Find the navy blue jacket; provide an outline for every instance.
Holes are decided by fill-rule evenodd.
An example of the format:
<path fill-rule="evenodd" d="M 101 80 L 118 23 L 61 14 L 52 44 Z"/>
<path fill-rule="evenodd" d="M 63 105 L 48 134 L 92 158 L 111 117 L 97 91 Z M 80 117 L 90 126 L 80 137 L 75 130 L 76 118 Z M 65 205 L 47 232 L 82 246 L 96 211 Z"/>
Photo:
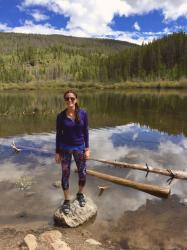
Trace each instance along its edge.
<path fill-rule="evenodd" d="M 88 122 L 88 116 L 86 111 L 82 109 L 79 108 L 78 112 L 79 112 L 80 119 L 80 123 L 78 123 L 70 118 L 66 116 L 66 110 L 63 111 L 57 115 L 56 124 L 56 153 L 60 153 L 62 148 L 61 145 L 62 144 L 73 146 L 85 145 L 86 148 L 90 147 L 89 146 Z"/>

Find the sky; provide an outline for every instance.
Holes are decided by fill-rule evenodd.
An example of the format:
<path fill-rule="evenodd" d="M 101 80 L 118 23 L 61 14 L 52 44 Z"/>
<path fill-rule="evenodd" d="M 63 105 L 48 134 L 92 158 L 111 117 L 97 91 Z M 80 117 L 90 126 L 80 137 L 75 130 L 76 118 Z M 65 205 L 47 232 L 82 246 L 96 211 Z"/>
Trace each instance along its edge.
<path fill-rule="evenodd" d="M 187 32 L 187 0 L 0 0 L 0 32 L 7 32 L 45 34 L 59 34 L 79 37 L 106 38 L 131 42 L 139 44 L 146 43 L 163 36 L 174 32 L 181 31 Z"/>

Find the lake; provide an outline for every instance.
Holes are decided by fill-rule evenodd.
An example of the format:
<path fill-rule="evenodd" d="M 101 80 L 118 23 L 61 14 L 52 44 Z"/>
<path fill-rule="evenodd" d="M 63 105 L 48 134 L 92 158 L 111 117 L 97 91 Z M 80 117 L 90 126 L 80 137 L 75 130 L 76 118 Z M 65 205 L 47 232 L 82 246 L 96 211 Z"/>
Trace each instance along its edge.
<path fill-rule="evenodd" d="M 62 190 L 54 187 L 53 183 L 61 179 L 61 168 L 54 162 L 55 140 L 55 122 L 57 113 L 64 109 L 63 91 L 53 92 L 41 91 L 43 92 L 0 92 L 0 188 L 1 192 L 0 225 L 34 225 L 53 225 L 52 216 L 55 209 L 62 200 Z M 187 91 L 165 90 L 149 90 L 99 91 L 91 90 L 87 92 L 79 92 L 79 105 L 88 111 L 89 119 L 90 142 L 91 156 L 108 160 L 115 160 L 173 169 L 187 170 Z M 160 199 L 136 190 L 120 186 L 88 176 L 86 193 L 92 197 L 98 206 L 98 214 L 95 223 L 117 221 L 125 211 L 134 211 L 146 203 L 147 199 L 154 200 Z M 162 186 L 168 186 L 167 177 L 150 173 L 146 179 L 145 173 L 140 171 L 119 169 L 99 163 L 88 161 L 87 168 L 145 183 L 150 183 Z M 180 180 L 174 180 L 171 185 L 171 193 L 177 195 L 181 201 L 187 197 L 187 182 Z M 31 183 L 29 188 L 21 191 L 16 183 L 23 176 L 30 178 Z M 71 177 L 71 192 L 73 198 L 77 190 L 77 174 L 72 170 Z M 108 185 L 109 187 L 102 196 L 98 196 L 98 185 Z M 23 150 L 17 155 L 10 146 L 13 141 Z M 74 162 L 71 170 L 75 169 Z"/>

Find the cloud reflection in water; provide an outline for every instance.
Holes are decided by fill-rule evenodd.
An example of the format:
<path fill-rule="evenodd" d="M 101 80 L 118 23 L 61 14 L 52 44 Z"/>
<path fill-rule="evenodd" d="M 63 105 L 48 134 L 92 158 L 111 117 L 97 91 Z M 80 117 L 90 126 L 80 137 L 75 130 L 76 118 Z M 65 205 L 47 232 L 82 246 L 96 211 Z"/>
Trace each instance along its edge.
<path fill-rule="evenodd" d="M 97 129 L 90 130 L 90 137 L 91 153 L 92 157 L 113 160 L 126 161 L 132 163 L 138 163 L 167 168 L 180 169 L 187 170 L 187 138 L 182 135 L 170 135 L 135 124 L 128 124 L 128 125 L 109 128 Z M 50 171 L 55 172 L 54 167 L 55 133 L 37 134 L 5 138 L 0 139 L 1 148 L 0 149 L 0 181 L 7 179 L 11 180 L 15 179 L 24 174 L 26 175 L 31 173 L 36 176 L 43 173 L 50 176 Z M 126 210 L 134 210 L 145 203 L 146 199 L 158 199 L 150 195 L 128 188 L 123 187 L 113 184 L 109 184 L 106 182 L 92 177 L 88 177 L 87 193 L 92 196 L 98 204 L 100 212 L 98 216 L 104 218 L 112 218 L 114 214 L 119 216 Z M 146 183 L 153 183 L 159 185 L 166 185 L 167 177 L 149 173 L 148 178 L 145 178 L 145 172 L 130 170 L 119 169 L 111 167 L 91 161 L 88 161 L 88 168 L 94 168 L 106 173 L 135 180 Z M 187 191 L 187 185 L 186 181 L 178 180 L 174 180 L 171 186 L 172 190 L 172 194 L 178 194 L 181 198 L 185 198 Z M 10 145 L 13 140 L 19 145 L 27 147 L 39 148 L 48 152 L 41 152 L 30 149 L 21 151 L 21 154 L 14 154 L 10 148 Z M 61 198 L 60 191 L 54 193 L 50 190 L 44 195 L 54 203 Z M 102 199 L 96 196 L 98 195 L 97 185 L 108 184 L 111 188 L 104 192 Z M 77 176 L 73 172 L 71 178 L 72 187 L 77 181 Z M 47 197 L 47 194 L 51 194 L 51 197 Z M 41 169 L 45 164 L 45 168 Z M 57 172 L 60 172 L 59 167 Z M 76 166 L 73 164 L 73 168 Z"/>

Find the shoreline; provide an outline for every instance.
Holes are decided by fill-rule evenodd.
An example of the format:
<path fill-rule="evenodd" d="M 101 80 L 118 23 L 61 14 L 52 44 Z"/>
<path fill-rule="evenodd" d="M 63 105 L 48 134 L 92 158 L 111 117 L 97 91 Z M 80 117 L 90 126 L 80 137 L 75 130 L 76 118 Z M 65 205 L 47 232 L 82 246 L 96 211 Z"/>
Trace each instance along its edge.
<path fill-rule="evenodd" d="M 76 249 L 85 250 L 89 247 L 86 243 L 86 240 L 93 239 L 101 243 L 101 246 L 90 246 L 90 249 L 96 250 L 97 249 L 136 249 L 138 245 L 142 249 L 171 249 L 175 248 L 184 249 L 186 245 L 186 222 L 187 214 L 186 209 L 187 203 L 183 203 L 177 195 L 172 195 L 168 200 L 147 200 L 146 203 L 141 206 L 137 209 L 133 211 L 128 210 L 123 213 L 117 221 L 100 221 L 100 223 L 93 224 L 87 223 L 86 224 L 76 228 L 66 228 L 48 224 L 44 226 L 42 222 L 26 224 L 8 225 L 0 225 L 0 233 L 1 237 L 0 248 L 19 249 L 23 245 L 24 237 L 28 234 L 34 234 L 39 240 L 39 235 L 45 232 L 56 230 L 62 233 L 62 238 L 70 246 L 72 250 Z M 175 223 L 173 220 L 175 217 Z"/>
<path fill-rule="evenodd" d="M 65 81 L 40 81 L 36 82 L 20 83 L 0 83 L 0 91 L 15 90 L 31 91 L 38 90 L 63 90 L 69 88 L 71 88 L 81 90 L 87 90 L 91 89 L 102 90 L 118 90 L 125 89 L 123 90 L 132 89 L 158 89 L 156 90 L 165 89 L 187 89 L 187 79 L 181 79 L 183 80 L 175 81 L 166 80 L 158 81 L 135 81 L 102 83 L 103 82 L 74 82 L 72 79 L 72 82 L 68 81 L 64 82 Z"/>

